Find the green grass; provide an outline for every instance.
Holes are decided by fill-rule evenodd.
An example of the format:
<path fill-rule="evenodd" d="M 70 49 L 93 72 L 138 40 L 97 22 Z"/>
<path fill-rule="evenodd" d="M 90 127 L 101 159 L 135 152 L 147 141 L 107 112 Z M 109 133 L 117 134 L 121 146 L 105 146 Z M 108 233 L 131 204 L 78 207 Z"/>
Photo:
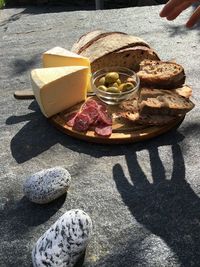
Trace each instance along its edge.
<path fill-rule="evenodd" d="M 5 0 L 0 0 L 0 8 L 3 8 L 5 4 Z"/>

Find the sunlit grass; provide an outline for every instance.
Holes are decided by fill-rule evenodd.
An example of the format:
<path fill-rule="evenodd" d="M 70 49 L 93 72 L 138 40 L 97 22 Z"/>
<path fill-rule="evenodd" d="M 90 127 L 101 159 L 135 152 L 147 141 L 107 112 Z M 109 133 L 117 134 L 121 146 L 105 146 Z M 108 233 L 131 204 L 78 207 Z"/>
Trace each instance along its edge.
<path fill-rule="evenodd" d="M 5 4 L 5 0 L 0 0 L 0 8 L 3 8 Z"/>

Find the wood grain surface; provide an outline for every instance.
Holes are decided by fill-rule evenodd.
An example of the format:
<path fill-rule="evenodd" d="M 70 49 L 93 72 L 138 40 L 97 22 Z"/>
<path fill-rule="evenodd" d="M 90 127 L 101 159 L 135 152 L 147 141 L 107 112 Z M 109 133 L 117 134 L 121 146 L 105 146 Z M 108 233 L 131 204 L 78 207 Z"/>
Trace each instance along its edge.
<path fill-rule="evenodd" d="M 178 127 L 182 122 L 185 116 L 179 117 L 175 120 L 174 119 L 168 124 L 161 126 L 149 126 L 139 125 L 122 118 L 117 118 L 113 119 L 112 132 L 111 136 L 107 137 L 103 137 L 96 134 L 93 129 L 89 130 L 86 132 L 79 132 L 70 127 L 66 124 L 65 117 L 69 114 L 74 111 L 78 111 L 81 105 L 81 103 L 69 109 L 50 118 L 49 121 L 57 128 L 61 131 L 68 135 L 78 139 L 84 140 L 89 142 L 105 144 L 122 144 L 129 143 L 138 142 L 153 138 L 158 136 L 172 129 Z M 109 112 L 113 114 L 117 111 L 118 107 L 116 106 L 108 106 Z"/>

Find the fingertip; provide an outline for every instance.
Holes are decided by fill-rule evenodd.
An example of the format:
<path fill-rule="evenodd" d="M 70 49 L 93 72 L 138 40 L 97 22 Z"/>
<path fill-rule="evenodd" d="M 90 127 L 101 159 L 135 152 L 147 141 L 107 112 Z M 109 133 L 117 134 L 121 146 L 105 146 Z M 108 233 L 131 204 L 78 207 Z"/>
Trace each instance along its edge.
<path fill-rule="evenodd" d="M 193 24 L 187 22 L 185 26 L 190 29 L 193 27 Z"/>
<path fill-rule="evenodd" d="M 160 17 L 165 17 L 166 15 L 166 13 L 164 9 L 162 9 L 159 14 Z"/>
<path fill-rule="evenodd" d="M 191 28 L 193 27 L 195 23 L 190 20 L 189 19 L 185 25 L 186 27 L 190 29 Z"/>

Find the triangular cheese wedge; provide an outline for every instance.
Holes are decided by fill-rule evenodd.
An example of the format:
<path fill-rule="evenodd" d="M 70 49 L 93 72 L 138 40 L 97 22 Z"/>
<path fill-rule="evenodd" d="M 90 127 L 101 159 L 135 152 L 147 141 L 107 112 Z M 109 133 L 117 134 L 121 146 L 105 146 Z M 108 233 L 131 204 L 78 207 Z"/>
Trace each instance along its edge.
<path fill-rule="evenodd" d="M 88 67 L 80 66 L 71 66 L 67 67 L 59 67 L 45 68 L 35 69 L 31 71 L 31 79 L 33 91 L 36 99 L 39 105 L 42 112 L 46 117 L 50 117 L 72 106 L 85 100 L 86 99 L 88 78 L 88 74 L 89 70 Z"/>
<path fill-rule="evenodd" d="M 81 56 L 77 54 L 67 50 L 61 47 L 55 47 L 51 49 L 42 54 L 42 61 L 43 67 L 47 68 L 48 67 L 52 67 L 71 66 L 85 66 L 90 68 L 90 62 L 88 58 L 84 57 Z M 92 91 L 91 86 L 91 81 L 90 83 L 91 77 L 91 72 L 88 78 L 88 88 L 87 90 L 91 92 Z"/>

